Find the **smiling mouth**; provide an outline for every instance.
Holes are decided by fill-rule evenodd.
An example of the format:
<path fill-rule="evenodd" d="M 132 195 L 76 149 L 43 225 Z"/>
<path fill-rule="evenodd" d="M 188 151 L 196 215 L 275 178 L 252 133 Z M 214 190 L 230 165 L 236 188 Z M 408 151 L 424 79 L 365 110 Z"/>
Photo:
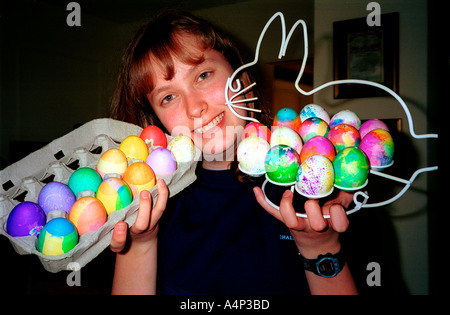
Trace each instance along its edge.
<path fill-rule="evenodd" d="M 194 133 L 198 134 L 202 134 L 205 133 L 213 128 L 219 124 L 222 120 L 224 116 L 224 114 L 223 112 L 216 117 L 210 122 L 206 125 L 200 128 L 194 129 Z"/>

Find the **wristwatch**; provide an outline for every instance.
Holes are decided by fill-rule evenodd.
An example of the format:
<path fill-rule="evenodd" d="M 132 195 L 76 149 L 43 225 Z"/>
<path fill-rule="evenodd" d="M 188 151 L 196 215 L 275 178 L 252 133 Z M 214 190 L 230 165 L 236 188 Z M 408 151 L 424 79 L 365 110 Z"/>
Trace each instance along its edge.
<path fill-rule="evenodd" d="M 328 278 L 335 277 L 343 268 L 345 264 L 345 259 L 344 259 L 342 251 L 338 252 L 340 253 L 334 254 L 328 253 L 324 255 L 319 255 L 317 259 L 306 259 L 299 253 L 301 257 L 303 264 L 304 269 L 322 277 Z"/>

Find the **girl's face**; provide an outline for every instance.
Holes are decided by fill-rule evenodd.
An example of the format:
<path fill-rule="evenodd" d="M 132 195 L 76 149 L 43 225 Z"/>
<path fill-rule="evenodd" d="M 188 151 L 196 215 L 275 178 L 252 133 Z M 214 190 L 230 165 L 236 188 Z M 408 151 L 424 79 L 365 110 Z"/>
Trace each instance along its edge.
<path fill-rule="evenodd" d="M 228 168 L 229 162 L 233 160 L 237 143 L 246 122 L 233 114 L 225 103 L 225 88 L 228 77 L 232 75 L 233 70 L 222 54 L 212 49 L 204 50 L 196 49 L 197 53 L 203 55 L 200 64 L 186 64 L 175 58 L 173 59 L 175 73 L 171 79 L 166 79 L 166 71 L 161 66 L 156 66 L 153 76 L 154 89 L 146 95 L 154 111 L 166 129 L 173 135 L 183 134 L 190 137 L 203 153 L 203 167 L 215 165 L 211 168 Z M 244 110 L 240 110 L 239 115 L 246 115 Z"/>

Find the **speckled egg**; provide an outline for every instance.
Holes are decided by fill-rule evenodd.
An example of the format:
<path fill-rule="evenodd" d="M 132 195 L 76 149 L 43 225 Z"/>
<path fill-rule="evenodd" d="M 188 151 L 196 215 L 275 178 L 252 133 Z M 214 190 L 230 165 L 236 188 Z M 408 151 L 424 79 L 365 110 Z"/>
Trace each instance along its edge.
<path fill-rule="evenodd" d="M 370 162 L 370 167 L 376 170 L 381 170 L 392 165 L 393 161 L 394 151 L 394 144 L 393 139 L 389 132 L 383 129 L 375 129 L 366 134 L 362 141 L 359 148 L 366 154 Z"/>
<path fill-rule="evenodd" d="M 283 108 L 279 110 L 274 118 L 273 124 L 273 128 L 271 129 L 275 130 L 277 127 L 284 126 L 288 127 L 292 129 L 297 132 L 299 130 L 301 123 L 300 119 L 296 111 L 290 108 Z"/>
<path fill-rule="evenodd" d="M 239 163 L 238 168 L 244 173 L 255 177 L 263 175 L 265 172 L 265 158 L 267 153 L 270 149 L 269 143 L 263 138 L 256 136 L 250 136 L 242 140 L 239 145 L 237 151 L 237 159 Z"/>
<path fill-rule="evenodd" d="M 174 156 L 171 151 L 165 148 L 160 147 L 151 151 L 145 163 L 151 167 L 157 178 L 169 175 L 176 171 L 177 167 L 177 163 Z"/>
<path fill-rule="evenodd" d="M 344 110 L 335 114 L 331 119 L 329 126 L 330 129 L 340 124 L 347 124 L 352 126 L 359 130 L 359 129 L 361 125 L 361 121 L 359 117 L 353 112 L 349 110 Z"/>
<path fill-rule="evenodd" d="M 153 125 L 149 125 L 143 129 L 140 135 L 140 138 L 147 144 L 148 148 L 155 147 L 161 147 L 166 148 L 167 146 L 167 140 L 165 135 L 163 131 L 158 127 Z"/>
<path fill-rule="evenodd" d="M 335 146 L 336 152 L 338 152 L 347 147 L 359 147 L 361 140 L 360 135 L 357 129 L 351 125 L 343 124 L 339 124 L 332 128 L 329 132 L 327 137 L 333 144 Z"/>
<path fill-rule="evenodd" d="M 279 127 L 273 132 L 270 143 L 270 147 L 273 147 L 281 144 L 289 146 L 295 150 L 300 154 L 301 150 L 302 150 L 303 144 L 302 140 L 299 134 L 290 128 L 285 126 L 280 126 L 282 127 Z"/>
<path fill-rule="evenodd" d="M 362 124 L 359 130 L 359 132 L 362 140 L 366 134 L 373 130 L 378 129 L 383 129 L 389 132 L 389 128 L 388 127 L 383 121 L 376 119 L 370 119 L 363 123 Z"/>
<path fill-rule="evenodd" d="M 77 244 L 79 239 L 75 226 L 68 220 L 64 218 L 56 218 L 51 220 L 45 225 L 40 234 L 36 244 L 37 250 L 47 256 L 55 256 L 63 254 L 68 252 L 74 248 Z"/>
<path fill-rule="evenodd" d="M 253 136 L 257 136 L 264 139 L 268 142 L 270 143 L 271 137 L 271 132 L 269 128 L 263 124 L 259 122 L 249 122 L 245 127 L 243 131 L 242 138 L 242 140 L 248 137 Z"/>
<path fill-rule="evenodd" d="M 113 148 L 108 150 L 104 153 L 102 155 L 98 161 L 96 169 L 102 178 L 103 179 L 106 174 L 118 174 L 122 177 L 128 166 L 128 162 L 125 153 L 118 149 Z"/>
<path fill-rule="evenodd" d="M 369 163 L 367 158 L 363 151 L 358 148 L 350 147 L 342 150 L 337 154 L 333 162 L 333 165 L 335 173 L 335 187 L 345 191 L 350 191 L 359 189 L 363 187 L 367 184 L 367 179 L 369 172 Z"/>
<path fill-rule="evenodd" d="M 127 137 L 121 142 L 121 143 L 119 147 L 120 150 L 124 153 L 127 158 L 128 162 L 131 159 L 137 159 L 143 161 L 147 160 L 148 154 L 148 149 L 147 145 L 144 141 L 144 140 L 137 136 L 132 135 Z"/>
<path fill-rule="evenodd" d="M 330 122 L 330 117 L 326 110 L 322 107 L 318 105 L 314 104 L 310 104 L 303 107 L 303 108 L 300 112 L 299 116 L 302 123 L 307 119 L 312 117 L 316 117 L 321 119 L 327 123 L 328 125 Z"/>
<path fill-rule="evenodd" d="M 156 177 L 153 171 L 150 166 L 143 162 L 135 162 L 128 167 L 123 177 L 124 181 L 128 184 L 132 192 L 133 197 L 137 195 L 144 190 L 150 190 L 155 186 L 156 182 Z"/>
<path fill-rule="evenodd" d="M 299 131 L 299 133 L 303 140 L 305 142 L 315 136 L 320 136 L 327 137 L 329 130 L 328 124 L 326 122 L 319 118 L 315 117 L 313 117 L 306 119 L 301 125 Z"/>
<path fill-rule="evenodd" d="M 46 222 L 46 217 L 44 212 L 41 207 L 37 204 L 30 201 L 26 201 L 19 204 L 13 208 L 8 217 L 6 226 L 6 230 L 8 234 L 14 237 L 30 236 L 31 235 L 37 236 L 45 224 Z"/>
<path fill-rule="evenodd" d="M 298 153 L 292 148 L 288 146 L 284 145 L 276 145 L 269 150 L 266 156 L 265 162 L 266 178 L 271 182 L 278 185 L 286 186 L 295 184 L 296 180 L 297 173 L 300 166 L 300 159 Z"/>
<path fill-rule="evenodd" d="M 94 197 L 87 196 L 79 199 L 73 206 L 69 214 L 69 219 L 75 226 L 77 230 L 79 235 L 81 235 L 85 233 L 94 231 L 101 227 L 107 220 L 107 213 L 105 207 L 101 201 Z"/>
<path fill-rule="evenodd" d="M 91 168 L 87 167 L 83 167 L 73 172 L 69 179 L 68 184 L 69 188 L 71 189 L 75 196 L 77 196 L 79 192 L 84 191 L 92 191 L 95 193 L 98 189 L 98 188 L 102 181 L 102 178 L 98 172 Z"/>
<path fill-rule="evenodd" d="M 133 200 L 133 196 L 131 190 L 128 186 L 125 181 L 119 178 L 114 177 L 110 177 L 105 179 L 100 185 L 96 195 L 96 198 L 102 202 L 105 207 L 106 211 L 108 215 L 115 211 L 120 210 L 130 205 Z"/>
<path fill-rule="evenodd" d="M 76 202 L 76 197 L 70 188 L 66 185 L 60 182 L 50 182 L 43 187 L 40 192 L 38 198 L 38 203 L 45 213 L 47 215 L 50 211 L 57 210 L 63 210 L 67 213 L 69 213 L 72 206 Z"/>
<path fill-rule="evenodd" d="M 334 169 L 331 161 L 322 155 L 313 155 L 304 161 L 299 168 L 297 175 L 295 188 L 298 193 L 308 198 L 320 198 L 325 197 L 332 193 L 334 188 Z"/>
<path fill-rule="evenodd" d="M 167 147 L 172 153 L 176 159 L 177 163 L 184 163 L 193 161 L 195 157 L 195 147 L 193 141 L 188 137 L 183 135 L 179 135 L 170 140 Z"/>
<path fill-rule="evenodd" d="M 322 155 L 326 157 L 331 161 L 333 161 L 336 155 L 334 146 L 328 139 L 322 136 L 315 136 L 307 141 L 303 146 L 300 156 L 301 164 L 309 157 L 315 155 Z"/>

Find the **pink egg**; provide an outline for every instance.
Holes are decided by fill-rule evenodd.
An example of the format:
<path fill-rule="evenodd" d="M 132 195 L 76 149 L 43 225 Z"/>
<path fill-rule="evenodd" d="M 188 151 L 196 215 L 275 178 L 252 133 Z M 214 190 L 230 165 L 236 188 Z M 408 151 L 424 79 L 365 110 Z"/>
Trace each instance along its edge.
<path fill-rule="evenodd" d="M 141 133 L 140 136 L 141 139 L 144 140 L 148 147 L 148 148 L 153 147 L 159 146 L 165 148 L 167 147 L 167 140 L 165 135 L 163 131 L 158 127 L 153 125 L 148 125 L 150 126 L 145 127 Z"/>
<path fill-rule="evenodd" d="M 394 149 L 394 144 L 393 139 L 389 132 L 383 129 L 374 129 L 367 134 L 363 139 L 360 144 L 360 148 L 367 156 L 370 162 L 370 167 L 376 170 L 381 170 L 392 165 L 393 161 Z"/>
<path fill-rule="evenodd" d="M 321 119 L 316 117 L 313 117 L 306 119 L 301 125 L 299 129 L 299 133 L 303 140 L 305 142 L 315 136 L 320 136 L 327 137 L 328 131 L 329 133 L 329 128 L 327 123 Z"/>
<path fill-rule="evenodd" d="M 322 136 L 315 136 L 307 141 L 303 146 L 300 156 L 301 164 L 309 157 L 315 155 L 321 155 L 327 157 L 331 161 L 333 161 L 336 154 L 335 149 L 332 143 L 326 138 Z"/>
<path fill-rule="evenodd" d="M 336 152 L 338 152 L 347 147 L 359 147 L 361 140 L 360 135 L 358 131 L 355 127 L 345 124 L 339 124 L 330 130 L 327 137 L 333 144 L 335 146 Z"/>
<path fill-rule="evenodd" d="M 166 176 L 176 171 L 177 167 L 177 163 L 173 154 L 168 149 L 164 148 L 155 148 L 149 155 L 145 163 L 150 166 L 154 172 L 157 177 Z"/>
<path fill-rule="evenodd" d="M 377 129 L 383 129 L 389 132 L 389 128 L 388 127 L 383 121 L 376 119 L 372 119 L 363 123 L 360 128 L 359 131 L 361 138 L 361 139 L 365 137 L 365 135 L 369 133 L 371 131 Z"/>

